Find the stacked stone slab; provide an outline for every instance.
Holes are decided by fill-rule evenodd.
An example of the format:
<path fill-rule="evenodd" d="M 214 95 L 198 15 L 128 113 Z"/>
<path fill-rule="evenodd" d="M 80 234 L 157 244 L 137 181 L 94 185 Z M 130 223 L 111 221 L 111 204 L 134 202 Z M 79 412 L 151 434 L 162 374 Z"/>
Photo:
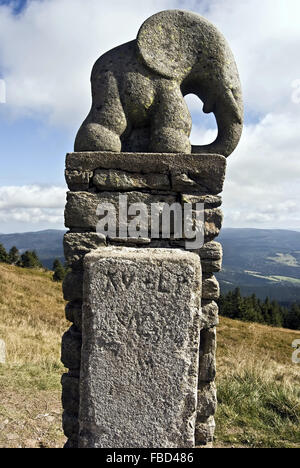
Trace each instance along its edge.
<path fill-rule="evenodd" d="M 216 302 L 220 294 L 219 286 L 214 274 L 221 269 L 222 257 L 222 246 L 213 240 L 218 236 L 222 224 L 221 199 L 220 195 L 225 177 L 226 160 L 222 155 L 213 154 L 143 153 L 79 152 L 68 154 L 66 160 L 66 179 L 69 189 L 65 214 L 65 222 L 68 229 L 64 239 L 64 247 L 66 260 L 71 270 L 63 284 L 64 297 L 67 302 L 66 317 L 73 324 L 63 337 L 62 350 L 62 362 L 69 371 L 62 377 L 63 395 L 63 425 L 65 434 L 68 438 L 67 447 L 72 448 L 78 447 L 79 421 L 79 386 L 82 340 L 82 314 L 84 259 L 86 255 L 100 248 L 119 246 L 147 249 L 160 249 L 185 250 L 185 239 L 111 238 L 100 235 L 95 231 L 98 220 L 96 210 L 99 203 L 109 202 L 118 207 L 118 194 L 127 194 L 129 203 L 144 202 L 148 207 L 152 203 L 204 203 L 204 244 L 200 249 L 191 251 L 200 255 L 202 271 L 202 302 L 198 381 L 197 413 L 195 431 L 195 446 L 206 446 L 212 443 L 214 431 L 214 416 L 216 408 L 216 390 L 214 382 L 216 370 L 216 327 L 218 323 L 218 307 Z"/>
<path fill-rule="evenodd" d="M 177 249 L 117 247 L 100 248 L 86 256 L 84 262 L 83 341 L 81 359 L 79 429 L 79 448 L 181 448 L 194 447 L 197 396 L 198 354 L 200 331 L 201 269 L 199 255 Z"/>

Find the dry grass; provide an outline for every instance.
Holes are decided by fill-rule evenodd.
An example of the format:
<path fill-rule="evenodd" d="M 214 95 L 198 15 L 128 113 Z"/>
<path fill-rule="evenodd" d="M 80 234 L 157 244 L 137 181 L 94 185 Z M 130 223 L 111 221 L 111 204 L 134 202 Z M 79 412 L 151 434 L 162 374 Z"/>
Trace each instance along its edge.
<path fill-rule="evenodd" d="M 219 404 L 216 420 L 217 425 L 216 436 L 216 446 L 244 447 L 289 448 L 300 448 L 300 365 L 292 363 L 292 342 L 300 337 L 300 332 L 231 320 L 221 316 L 221 321 L 218 331 L 218 349 L 217 353 L 218 371 L 217 377 L 218 399 Z"/>
<path fill-rule="evenodd" d="M 217 350 L 218 376 L 219 380 L 233 374 L 242 374 L 245 370 L 255 372 L 262 375 L 267 379 L 286 384 L 299 385 L 300 381 L 300 366 L 292 363 L 292 352 L 293 354 L 292 342 L 296 339 L 300 339 L 300 331 L 296 331 L 280 328 L 275 328 L 254 323 L 248 323 L 229 319 L 224 317 L 220 317 L 220 324 L 218 328 L 218 346 Z"/>
<path fill-rule="evenodd" d="M 64 439 L 61 429 L 60 377 L 64 370 L 60 360 L 60 344 L 62 334 L 69 326 L 64 317 L 64 302 L 62 298 L 61 285 L 53 282 L 50 273 L 26 270 L 6 265 L 0 264 L 0 338 L 5 340 L 7 348 L 7 365 L 0 365 L 0 447 L 62 447 Z M 300 332 L 235 321 L 221 317 L 218 333 L 218 383 L 219 406 L 217 414 L 216 447 L 223 447 L 300 447 L 299 412 L 300 365 L 291 364 L 292 341 L 300 337 Z"/>
<path fill-rule="evenodd" d="M 51 280 L 51 273 L 42 271 L 33 271 L 0 264 L 0 338 L 5 341 L 7 350 L 7 362 L 6 366 L 0 365 L 0 447 L 34 447 L 45 446 L 49 447 L 62 446 L 64 439 L 61 428 L 60 377 L 64 370 L 60 360 L 60 342 L 63 331 L 69 326 L 64 318 L 64 304 L 61 291 L 61 284 L 55 283 Z"/>

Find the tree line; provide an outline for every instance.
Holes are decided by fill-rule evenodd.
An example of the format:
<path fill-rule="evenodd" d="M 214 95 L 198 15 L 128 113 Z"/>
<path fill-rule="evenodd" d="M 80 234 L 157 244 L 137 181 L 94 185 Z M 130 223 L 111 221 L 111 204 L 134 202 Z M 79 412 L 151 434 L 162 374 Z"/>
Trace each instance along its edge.
<path fill-rule="evenodd" d="M 271 301 L 268 297 L 263 301 L 258 298 L 253 294 L 247 297 L 242 296 L 239 288 L 237 288 L 233 291 L 229 291 L 226 295 L 221 295 L 218 302 L 220 315 L 233 319 L 250 322 L 255 322 L 271 326 L 300 330 L 300 304 L 292 304 L 289 308 L 281 306 L 277 301 L 273 300 Z"/>
<path fill-rule="evenodd" d="M 7 252 L 3 244 L 0 244 L 0 263 L 4 263 L 17 266 L 22 268 L 41 269 L 45 269 L 36 252 L 28 250 L 21 254 L 18 249 L 14 246 Z M 67 268 L 61 263 L 59 259 L 55 259 L 53 265 L 53 281 L 63 281 L 64 278 L 67 272 Z"/>

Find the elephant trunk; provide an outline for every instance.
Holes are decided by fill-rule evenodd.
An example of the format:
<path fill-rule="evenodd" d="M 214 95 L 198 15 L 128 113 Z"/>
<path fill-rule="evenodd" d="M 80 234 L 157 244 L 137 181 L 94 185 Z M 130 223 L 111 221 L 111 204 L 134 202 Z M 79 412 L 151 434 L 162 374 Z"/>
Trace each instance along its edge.
<path fill-rule="evenodd" d="M 243 111 L 242 100 L 234 97 L 232 92 L 229 88 L 224 94 L 222 99 L 216 102 L 212 109 L 206 103 L 204 106 L 204 112 L 214 112 L 218 129 L 218 134 L 216 140 L 210 144 L 206 145 L 192 145 L 192 153 L 204 153 L 202 152 L 220 154 L 227 157 L 234 151 L 241 137 L 243 126 Z"/>

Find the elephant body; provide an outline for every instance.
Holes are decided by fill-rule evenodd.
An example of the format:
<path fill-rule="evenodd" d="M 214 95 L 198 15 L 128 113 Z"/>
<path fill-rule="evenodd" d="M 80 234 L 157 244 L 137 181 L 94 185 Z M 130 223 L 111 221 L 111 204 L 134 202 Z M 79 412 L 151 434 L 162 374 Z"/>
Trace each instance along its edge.
<path fill-rule="evenodd" d="M 213 25 L 199 15 L 178 10 L 172 10 L 156 14 L 145 22 L 139 31 L 137 40 L 119 46 L 100 57 L 94 65 L 91 77 L 92 91 L 92 106 L 90 112 L 78 132 L 75 143 L 75 151 L 87 151 L 166 152 L 187 153 L 204 151 L 229 155 L 238 143 L 242 128 L 242 106 L 241 89 L 237 69 L 231 52 L 224 38 Z M 189 140 L 192 124 L 191 117 L 183 96 L 190 93 L 196 94 L 204 103 L 204 112 L 214 112 L 218 126 L 218 136 L 215 142 L 205 147 L 192 147 Z"/>

